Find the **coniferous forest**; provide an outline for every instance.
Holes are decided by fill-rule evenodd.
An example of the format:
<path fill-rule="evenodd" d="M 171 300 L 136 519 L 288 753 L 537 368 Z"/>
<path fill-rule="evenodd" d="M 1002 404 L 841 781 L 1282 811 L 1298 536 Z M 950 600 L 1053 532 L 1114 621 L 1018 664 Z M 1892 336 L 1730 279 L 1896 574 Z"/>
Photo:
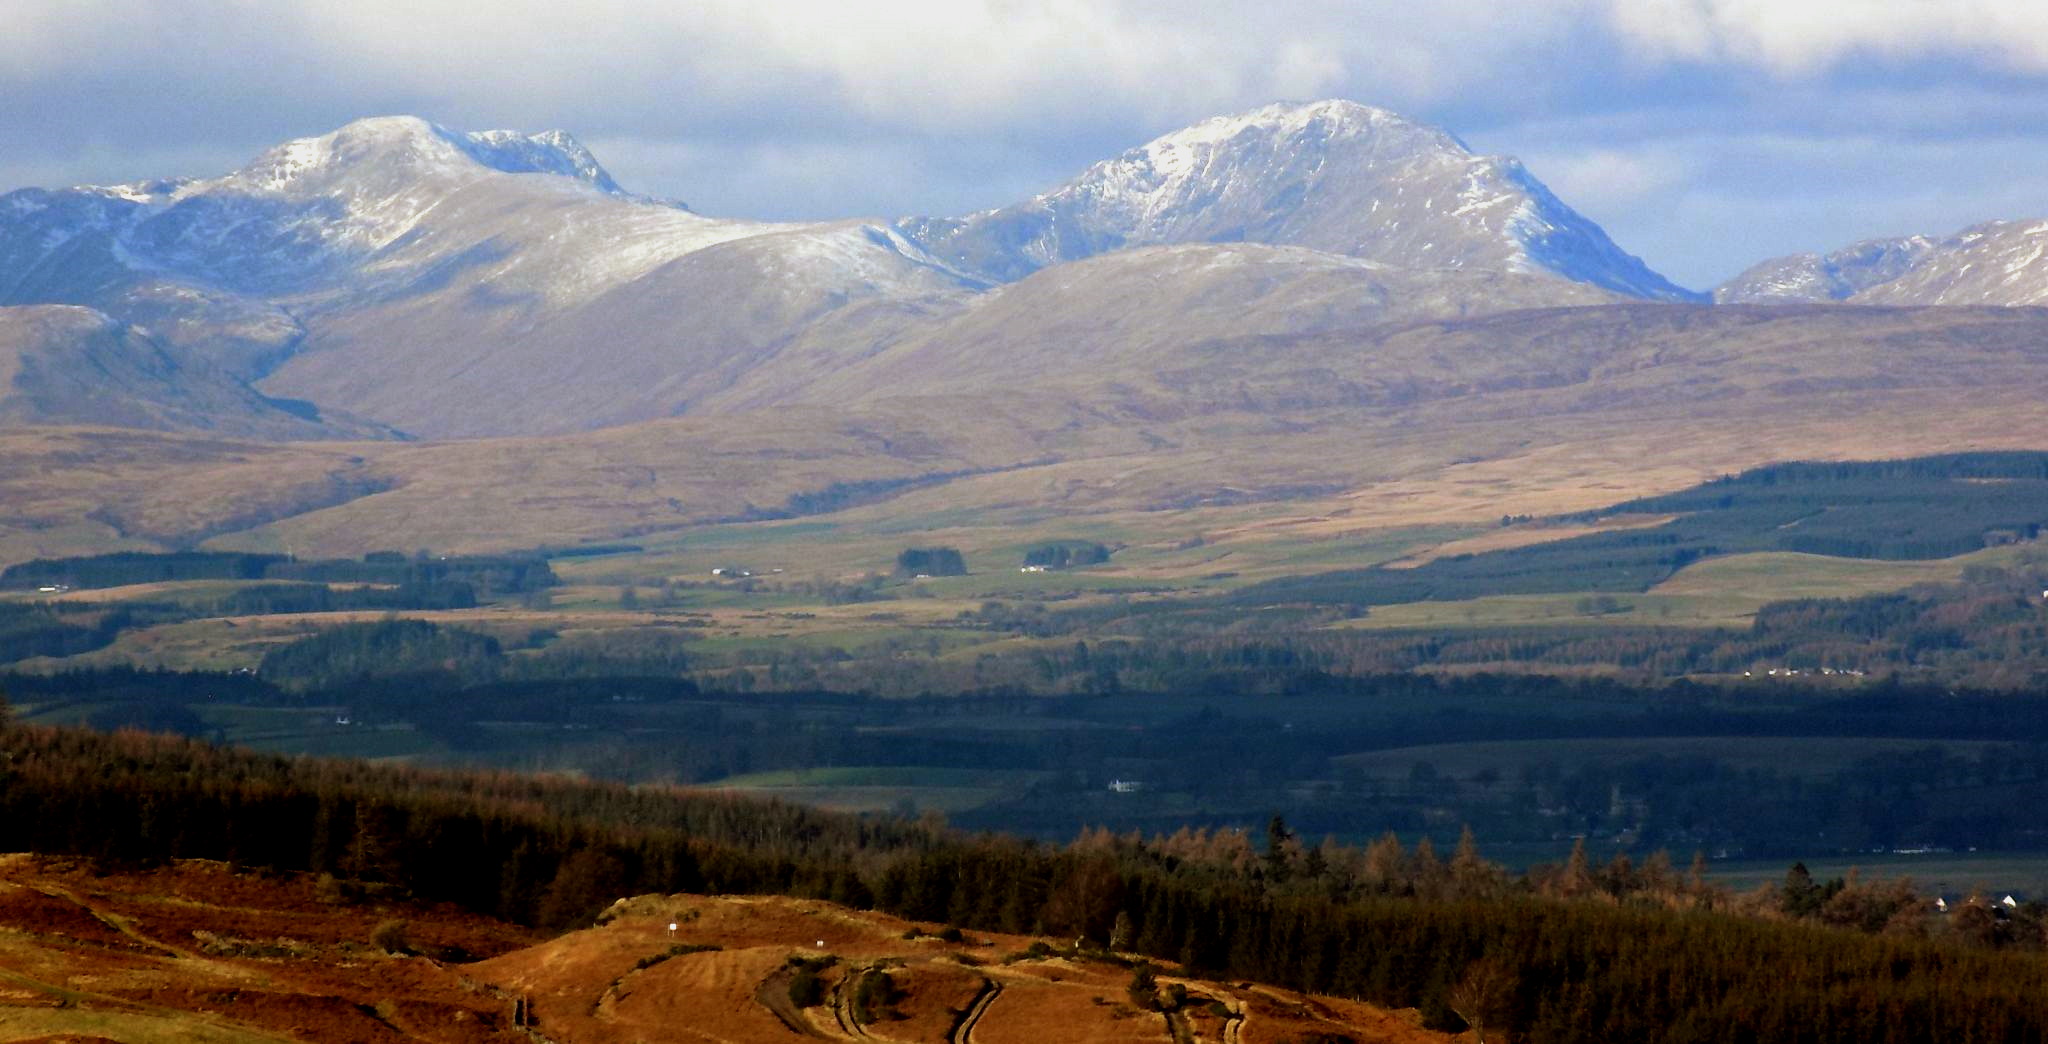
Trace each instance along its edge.
<path fill-rule="evenodd" d="M 1304 844 L 1277 816 L 1258 839 L 1234 831 L 1149 838 L 1090 833 L 1065 846 L 952 832 L 935 823 L 831 814 L 757 799 L 498 774 L 446 773 L 259 755 L 172 737 L 12 726 L 0 736 L 0 835 L 8 849 L 70 854 L 125 867 L 190 856 L 227 860 L 250 870 L 323 874 L 341 888 L 378 886 L 554 929 L 582 925 L 619 895 L 679 891 L 771 893 L 820 898 L 973 929 L 1035 933 L 1182 963 L 1192 974 L 1253 980 L 1420 1009 L 1432 1024 L 1455 1029 L 1476 1018 L 1526 1041 L 2039 1041 L 2048 1038 L 2048 966 L 2040 911 L 1971 906 L 1942 919 L 1908 890 L 1880 883 L 1813 880 L 1797 866 L 1769 893 L 1734 897 L 1660 858 L 1591 865 L 1580 848 L 1563 864 L 1512 877 L 1480 858 L 1470 836 L 1445 860 L 1425 842 L 1407 850 L 1390 837 L 1363 848 Z"/>

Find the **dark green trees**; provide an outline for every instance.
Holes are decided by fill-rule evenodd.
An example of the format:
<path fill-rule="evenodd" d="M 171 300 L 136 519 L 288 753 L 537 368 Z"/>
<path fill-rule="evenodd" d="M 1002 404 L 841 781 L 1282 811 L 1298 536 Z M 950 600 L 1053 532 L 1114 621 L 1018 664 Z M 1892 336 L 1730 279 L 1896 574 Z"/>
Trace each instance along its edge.
<path fill-rule="evenodd" d="M 895 575 L 906 578 L 921 576 L 952 576 L 965 575 L 967 571 L 961 553 L 956 549 L 948 547 L 908 548 L 896 556 Z"/>
<path fill-rule="evenodd" d="M 1023 560 L 1024 566 L 1048 569 L 1061 569 L 1100 564 L 1108 561 L 1111 553 L 1109 548 L 1099 542 L 1083 541 L 1055 541 L 1036 545 L 1026 550 Z"/>

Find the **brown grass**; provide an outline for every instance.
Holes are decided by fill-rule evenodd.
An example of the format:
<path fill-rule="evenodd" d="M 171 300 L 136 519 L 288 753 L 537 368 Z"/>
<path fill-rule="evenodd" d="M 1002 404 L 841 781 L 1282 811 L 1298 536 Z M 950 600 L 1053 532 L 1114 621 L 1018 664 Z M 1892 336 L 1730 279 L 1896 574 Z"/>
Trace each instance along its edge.
<path fill-rule="evenodd" d="M 18 855 L 0 858 L 0 1041 L 67 1035 L 127 1041 L 417 1041 L 514 1040 L 498 997 L 465 983 L 460 966 L 386 955 L 368 943 L 376 922 L 402 915 L 414 945 L 439 953 L 453 946 L 484 955 L 526 945 L 531 939 L 519 929 L 449 909 L 386 904 L 335 906 L 322 901 L 311 880 L 234 874 L 218 864 L 190 861 L 160 871 L 95 875 L 70 862 Z"/>
<path fill-rule="evenodd" d="M 1130 1042 L 1168 1040 L 1163 1016 L 1135 1009 L 1125 994 L 1129 969 L 1100 960 L 1059 958 L 1003 963 L 1031 938 L 973 932 L 954 944 L 933 937 L 939 928 L 817 902 L 768 897 L 643 896 L 620 902 L 589 928 L 539 942 L 523 930 L 445 908 L 389 903 L 338 905 L 325 901 L 311 879 L 233 873 L 217 863 L 186 862 L 158 871 L 96 875 L 66 861 L 19 855 L 0 857 L 0 1041 L 105 1039 L 132 1042 L 418 1041 L 455 1042 L 528 1039 L 510 1024 L 512 1001 L 527 998 L 545 1036 L 559 1042 L 775 1041 L 793 1036 L 756 996 L 793 954 L 838 958 L 824 978 L 836 998 L 799 1016 L 821 1037 L 848 1039 L 852 977 L 871 967 L 889 972 L 899 996 L 863 1033 L 880 1041 L 942 1041 L 991 979 L 1004 987 L 974 1030 L 976 1042 L 1047 1041 Z M 1365 1044 L 1420 1044 L 1450 1039 L 1416 1029 L 1411 1018 L 1348 1002 L 1200 981 L 1186 981 L 1195 1008 L 1215 999 L 1250 1013 L 1243 1040 L 1280 1040 L 1314 1030 L 1347 1033 Z M 488 958 L 470 965 L 389 955 L 369 942 L 378 924 L 403 918 L 411 946 L 432 955 L 457 946 Z M 1223 1020 L 1195 1011 L 1191 1023 L 1204 1039 L 1220 1039 Z M 719 947 L 656 960 L 680 942 Z"/>
<path fill-rule="evenodd" d="M 424 443 L 278 444 L 75 428 L 0 433 L 0 560 L 183 543 L 340 556 L 381 549 L 475 551 L 620 540 L 649 544 L 687 574 L 728 553 L 832 578 L 882 567 L 908 541 L 929 539 L 1005 557 L 1032 536 L 1108 534 L 1130 547 L 1111 568 L 1130 578 L 1184 581 L 1227 571 L 1249 578 L 1292 568 L 1299 549 L 1342 565 L 1432 552 L 1421 546 L 1380 547 L 1385 534 L 1420 527 L 1490 527 L 1502 516 L 1582 511 L 1781 459 L 1892 457 L 1969 449 L 2040 448 L 2038 389 L 2048 382 L 2042 314 L 2031 310 L 1696 310 L 1638 307 L 1500 317 L 1387 330 L 1177 346 L 1138 373 L 1095 374 L 1093 383 L 898 381 L 857 397 L 718 416 L 688 417 L 565 436 Z M 688 550 L 706 526 L 840 483 L 971 473 L 801 524 L 718 525 L 717 536 L 744 537 L 700 558 Z"/>

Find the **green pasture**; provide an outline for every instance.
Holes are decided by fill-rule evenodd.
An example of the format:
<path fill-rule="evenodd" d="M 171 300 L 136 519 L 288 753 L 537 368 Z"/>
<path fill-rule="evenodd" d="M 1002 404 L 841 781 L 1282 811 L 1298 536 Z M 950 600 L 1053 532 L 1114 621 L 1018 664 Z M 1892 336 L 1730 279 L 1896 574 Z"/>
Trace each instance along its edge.
<path fill-rule="evenodd" d="M 1441 776 L 1467 779 L 1488 768 L 1509 779 L 1525 768 L 1552 762 L 1568 771 L 1586 765 L 1610 766 L 1652 758 L 1714 760 L 1738 771 L 1757 771 L 1817 778 L 1832 776 L 1864 759 L 1940 746 L 1955 756 L 1972 757 L 1994 742 L 1847 737 L 1728 737 L 1580 738 L 1573 739 L 1486 741 L 1416 746 L 1351 754 L 1332 759 L 1339 765 L 1378 779 L 1407 780 L 1417 765 L 1428 763 Z"/>

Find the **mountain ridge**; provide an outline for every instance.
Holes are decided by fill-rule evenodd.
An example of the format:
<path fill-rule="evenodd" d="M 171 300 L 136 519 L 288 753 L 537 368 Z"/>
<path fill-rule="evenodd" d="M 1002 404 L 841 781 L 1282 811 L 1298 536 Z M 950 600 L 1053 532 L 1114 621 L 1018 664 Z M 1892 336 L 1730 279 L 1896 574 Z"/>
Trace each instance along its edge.
<path fill-rule="evenodd" d="M 0 304 L 78 304 L 148 328 L 161 340 L 273 396 L 306 401 L 428 438 L 567 432 L 676 415 L 744 394 L 750 371 L 774 361 L 780 387 L 831 384 L 865 352 L 933 334 L 909 327 L 1045 265 L 995 272 L 932 233 L 953 219 L 768 223 L 708 217 L 624 191 L 590 152 L 564 132 L 457 132 L 414 116 L 359 119 L 327 134 L 286 141 L 224 176 L 0 196 Z M 1353 102 L 1274 106 L 1200 122 L 1103 162 L 1064 192 L 1109 217 L 1079 226 L 1075 261 L 1135 248 L 1233 243 L 1317 252 L 1331 261 L 1293 270 L 1348 274 L 1366 296 L 1329 314 L 1350 323 L 1371 312 L 1414 317 L 1436 301 L 1450 314 L 1627 297 L 1687 298 L 1629 256 L 1511 160 L 1476 156 L 1448 132 Z M 1008 342 L 1045 336 L 1051 325 L 1119 329 L 1122 302 L 1095 300 L 1085 316 L 1055 298 Z M 1278 309 L 1285 297 L 1239 286 L 1271 331 L 1297 330 L 1303 321 Z M 1192 269 L 1154 268 L 1155 277 L 1209 279 Z M 1175 337 L 1199 339 L 1212 334 L 1180 320 Z M 1268 263 L 1261 278 L 1285 280 L 1287 267 Z M 1217 316 L 1232 334 L 1248 331 L 1232 317 Z"/>
<path fill-rule="evenodd" d="M 1715 301 L 1727 303 L 1820 302 L 1833 301 L 1856 305 L 1975 305 L 2030 306 L 2048 303 L 2048 219 L 1987 220 L 1941 238 L 1919 235 L 1864 240 L 1825 254 L 1794 254 L 1759 262 L 1714 290 Z"/>

